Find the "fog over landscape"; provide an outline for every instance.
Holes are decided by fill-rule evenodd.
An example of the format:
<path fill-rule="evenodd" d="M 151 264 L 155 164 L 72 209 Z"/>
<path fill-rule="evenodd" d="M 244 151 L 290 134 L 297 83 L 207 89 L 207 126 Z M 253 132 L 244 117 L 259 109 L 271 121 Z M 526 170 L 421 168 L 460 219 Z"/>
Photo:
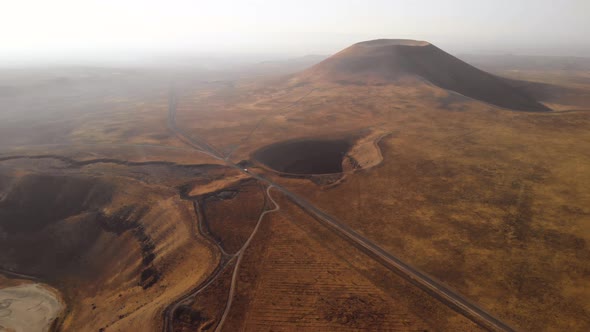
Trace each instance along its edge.
<path fill-rule="evenodd" d="M 0 39 L 2 43 L 0 66 L 48 63 L 78 63 L 83 64 L 104 62 L 132 64 L 145 64 L 175 61 L 180 57 L 201 58 L 222 58 L 229 62 L 244 61 L 249 62 L 317 54 L 329 55 L 357 41 L 381 38 L 404 38 L 430 41 L 454 54 L 464 53 L 590 56 L 590 48 L 587 33 L 590 29 L 590 2 L 583 0 L 569 0 L 556 2 L 551 0 L 491 1 L 454 0 L 448 1 L 425 0 L 419 1 L 356 0 L 294 1 L 205 1 L 173 0 L 169 1 L 61 0 L 51 1 L 21 0 L 4 2 L 0 14 Z"/>
<path fill-rule="evenodd" d="M 590 0 L 424 0 L 420 1 L 354 0 L 167 0 L 5 0 L 0 7 L 0 332 L 90 332 L 295 331 L 590 332 L 590 38 Z"/>

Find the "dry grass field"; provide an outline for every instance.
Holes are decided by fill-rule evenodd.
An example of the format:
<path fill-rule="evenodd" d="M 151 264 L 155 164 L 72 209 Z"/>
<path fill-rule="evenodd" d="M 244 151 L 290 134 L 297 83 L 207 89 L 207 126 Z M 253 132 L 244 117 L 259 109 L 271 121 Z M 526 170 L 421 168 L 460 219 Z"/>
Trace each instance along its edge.
<path fill-rule="evenodd" d="M 276 200 L 282 208 L 264 221 L 257 237 L 242 263 L 244 267 L 238 275 L 239 281 L 231 312 L 224 326 L 225 331 L 243 330 L 248 331 L 270 330 L 275 331 L 313 331 L 324 330 L 347 331 L 373 330 L 392 331 L 422 331 L 429 330 L 480 331 L 473 323 L 432 299 L 377 263 L 372 261 L 360 251 L 319 224 L 283 197 Z"/>
<path fill-rule="evenodd" d="M 354 46 L 307 70 L 290 75 L 234 80 L 197 80 L 188 76 L 136 71 L 110 72 L 96 69 L 77 78 L 45 79 L 16 75 L 14 87 L 2 80 L 0 102 L 9 109 L 0 116 L 0 288 L 19 283 L 11 272 L 33 277 L 59 290 L 67 308 L 55 323 L 64 331 L 195 331 L 344 331 L 477 331 L 483 328 L 378 261 L 352 241 L 324 225 L 313 211 L 294 201 L 285 191 L 296 194 L 382 249 L 437 280 L 519 331 L 590 331 L 590 109 L 588 72 L 582 69 L 558 70 L 550 66 L 505 67 L 487 65 L 496 77 L 469 66 L 428 43 L 378 41 Z"/>
<path fill-rule="evenodd" d="M 356 173 L 335 187 L 322 190 L 309 181 L 277 180 L 305 196 L 327 212 L 343 220 L 387 249 L 441 280 L 525 330 L 585 330 L 590 322 L 587 297 L 590 250 L 586 247 L 590 235 L 588 225 L 589 215 L 590 156 L 584 147 L 590 143 L 587 128 L 590 124 L 586 114 L 571 114 L 539 116 L 502 114 L 503 121 L 488 120 L 481 128 L 464 128 L 463 119 L 447 116 L 428 129 L 413 127 L 411 122 L 400 122 L 400 129 L 395 135 L 381 141 L 384 163 L 369 170 Z M 469 120 L 474 126 L 478 120 Z"/>

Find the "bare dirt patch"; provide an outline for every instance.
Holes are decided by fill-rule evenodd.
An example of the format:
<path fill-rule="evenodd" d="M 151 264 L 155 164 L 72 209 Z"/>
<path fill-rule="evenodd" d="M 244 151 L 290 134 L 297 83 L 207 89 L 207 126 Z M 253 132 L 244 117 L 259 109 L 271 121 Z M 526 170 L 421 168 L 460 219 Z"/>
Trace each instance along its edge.
<path fill-rule="evenodd" d="M 58 317 L 65 307 L 56 290 L 40 284 L 36 283 L 32 284 L 26 284 L 4 288 L 0 288 L 0 330 L 5 331 L 49 331 L 57 322 Z"/>

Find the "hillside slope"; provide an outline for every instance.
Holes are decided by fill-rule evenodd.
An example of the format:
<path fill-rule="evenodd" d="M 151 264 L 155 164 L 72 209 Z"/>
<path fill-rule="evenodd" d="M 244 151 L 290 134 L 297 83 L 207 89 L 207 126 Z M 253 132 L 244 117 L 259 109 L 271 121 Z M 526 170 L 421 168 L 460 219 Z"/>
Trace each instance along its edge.
<path fill-rule="evenodd" d="M 454 91 L 468 97 L 504 108 L 521 111 L 542 112 L 552 110 L 538 102 L 523 90 L 509 84 L 501 78 L 478 69 L 443 51 L 430 43 L 422 41 L 391 39 L 379 39 L 355 44 L 301 73 L 297 77 L 298 81 L 309 82 L 325 81 L 343 84 L 370 85 L 380 85 L 394 83 L 409 78 L 416 78 L 427 81 L 441 88 Z"/>

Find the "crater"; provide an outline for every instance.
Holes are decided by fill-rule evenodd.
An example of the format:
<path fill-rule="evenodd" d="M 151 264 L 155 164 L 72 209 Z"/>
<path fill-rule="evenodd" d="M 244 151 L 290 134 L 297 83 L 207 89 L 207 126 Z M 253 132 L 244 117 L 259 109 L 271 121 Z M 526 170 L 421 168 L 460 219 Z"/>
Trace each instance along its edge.
<path fill-rule="evenodd" d="M 86 177 L 38 175 L 27 175 L 17 181 L 0 201 L 0 228 L 9 233 L 21 234 L 39 232 L 53 224 L 86 211 L 99 208 L 110 202 L 113 191 L 113 187 L 97 179 Z"/>
<path fill-rule="evenodd" d="M 296 140 L 280 142 L 262 148 L 254 152 L 251 157 L 271 169 L 281 173 L 304 175 L 328 174 L 341 173 L 343 170 L 342 164 L 345 156 L 352 146 L 350 141 L 343 139 L 302 139 Z"/>
<path fill-rule="evenodd" d="M 377 39 L 375 40 L 366 41 L 357 43 L 356 45 L 364 47 L 374 47 L 395 46 L 427 46 L 431 44 L 425 41 L 405 39 Z"/>
<path fill-rule="evenodd" d="M 118 257 L 116 248 L 140 261 L 142 266 L 139 284 L 146 289 L 158 281 L 162 274 L 151 264 L 155 258 L 155 245 L 152 239 L 146 232 L 142 221 L 149 211 L 147 207 L 139 205 L 129 205 L 115 209 L 110 206 L 116 190 L 115 186 L 104 179 L 79 175 L 75 176 L 36 174 L 30 174 L 15 179 L 0 202 L 0 269 L 32 275 L 55 282 L 61 280 L 66 276 L 90 280 L 97 280 L 111 273 L 120 273 L 118 267 L 111 263 Z M 135 275 L 139 272 L 130 270 L 129 275 Z M 110 207 L 108 215 L 103 211 Z"/>

